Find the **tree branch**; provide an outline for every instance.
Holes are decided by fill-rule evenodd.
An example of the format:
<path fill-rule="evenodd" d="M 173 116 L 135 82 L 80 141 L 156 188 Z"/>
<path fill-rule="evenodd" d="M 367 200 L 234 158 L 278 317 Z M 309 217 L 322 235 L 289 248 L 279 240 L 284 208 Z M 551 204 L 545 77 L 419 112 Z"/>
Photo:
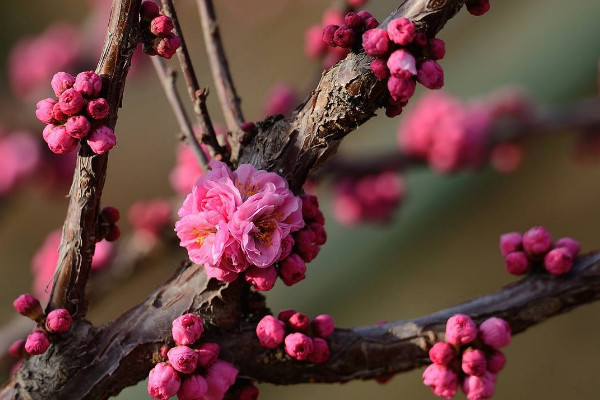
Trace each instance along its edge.
<path fill-rule="evenodd" d="M 67 308 L 74 316 L 85 316 L 87 306 L 85 296 L 85 291 L 91 268 L 91 262 L 95 247 L 97 220 L 107 167 L 108 154 L 98 155 L 91 150 L 85 141 L 82 141 L 78 156 L 72 185 L 70 191 L 70 202 L 63 229 L 58 263 L 50 301 L 46 310 L 58 308 Z M 110 106 L 110 112 L 107 125 L 114 129 L 117 121 L 117 110 L 121 103 L 126 78 L 130 65 L 131 57 L 138 41 L 139 14 L 140 0 L 113 0 L 108 33 L 96 72 L 103 78 L 103 89 L 101 95 L 107 99 Z"/>
<path fill-rule="evenodd" d="M 239 96 L 238 96 L 230 73 L 227 58 L 221 38 L 212 0 L 197 0 L 204 35 L 205 43 L 214 81 L 227 127 L 232 135 L 231 145 L 232 149 L 232 160 L 236 160 L 239 152 L 240 143 L 240 139 L 243 134 L 240 128 L 242 124 L 245 120 L 241 109 Z"/>
<path fill-rule="evenodd" d="M 201 141 L 208 146 L 210 152 L 212 157 L 227 162 L 229 157 L 225 148 L 219 144 L 214 127 L 211 120 L 210 115 L 206 106 L 206 97 L 208 94 L 207 90 L 200 88 L 179 22 L 173 2 L 173 0 L 161 0 L 165 14 L 173 19 L 174 27 L 174 33 L 181 39 L 181 46 L 177 51 L 178 58 L 187 86 L 189 95 L 192 102 L 197 121 L 201 129 Z"/>

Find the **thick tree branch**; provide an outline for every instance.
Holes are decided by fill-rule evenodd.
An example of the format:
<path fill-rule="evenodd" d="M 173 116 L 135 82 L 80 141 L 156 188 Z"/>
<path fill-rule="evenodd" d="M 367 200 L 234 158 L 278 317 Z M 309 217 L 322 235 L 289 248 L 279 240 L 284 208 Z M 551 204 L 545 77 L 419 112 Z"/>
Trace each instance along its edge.
<path fill-rule="evenodd" d="M 229 157 L 225 148 L 219 144 L 206 104 L 206 97 L 208 93 L 206 89 L 201 89 L 197 79 L 185 40 L 173 2 L 173 0 L 162 0 L 163 10 L 165 14 L 173 19 L 174 25 L 174 33 L 181 39 L 181 46 L 177 51 L 178 58 L 187 86 L 189 95 L 192 102 L 197 121 L 201 130 L 201 141 L 208 146 L 209 151 L 212 157 L 220 159 L 227 162 Z"/>
<path fill-rule="evenodd" d="M 75 316 L 84 316 L 87 309 L 85 291 L 91 268 L 91 262 L 95 247 L 97 220 L 107 167 L 108 154 L 98 155 L 91 150 L 85 141 L 82 140 L 70 193 L 70 202 L 62 233 L 62 237 L 57 268 L 48 310 L 59 308 L 66 308 Z M 110 109 L 107 125 L 114 129 L 117 121 L 117 110 L 121 104 L 126 77 L 130 66 L 131 57 L 138 41 L 138 20 L 140 0 L 113 0 L 108 33 L 96 72 L 103 78 L 103 89 L 101 95 L 109 101 Z"/>
<path fill-rule="evenodd" d="M 208 159 L 197 139 L 191 123 L 183 105 L 175 84 L 176 72 L 167 68 L 163 60 L 157 56 L 153 56 L 152 62 L 166 95 L 178 122 L 181 131 L 185 137 L 196 159 L 203 171 L 206 171 L 208 166 Z"/>
<path fill-rule="evenodd" d="M 227 127 L 232 135 L 231 146 L 232 160 L 236 160 L 239 152 L 240 139 L 243 134 L 240 128 L 244 120 L 240 104 L 240 99 L 236 91 L 229 69 L 227 58 L 221 38 L 220 33 L 212 0 L 197 0 L 207 52 L 214 81 Z"/>

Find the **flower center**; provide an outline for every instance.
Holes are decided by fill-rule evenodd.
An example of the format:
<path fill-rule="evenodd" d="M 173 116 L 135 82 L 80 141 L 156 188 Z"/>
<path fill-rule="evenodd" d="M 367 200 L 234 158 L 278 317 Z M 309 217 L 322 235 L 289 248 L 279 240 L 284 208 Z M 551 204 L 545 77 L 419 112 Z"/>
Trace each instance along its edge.
<path fill-rule="evenodd" d="M 206 238 L 208 236 L 217 232 L 217 229 L 214 227 L 210 228 L 201 229 L 197 228 L 193 228 L 192 233 L 196 237 L 195 242 L 201 246 L 203 245 Z"/>

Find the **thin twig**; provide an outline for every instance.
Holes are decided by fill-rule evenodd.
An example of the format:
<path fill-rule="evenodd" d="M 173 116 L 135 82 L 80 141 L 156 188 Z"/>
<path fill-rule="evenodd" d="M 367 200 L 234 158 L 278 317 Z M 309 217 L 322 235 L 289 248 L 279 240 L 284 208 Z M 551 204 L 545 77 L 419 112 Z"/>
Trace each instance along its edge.
<path fill-rule="evenodd" d="M 181 39 L 181 45 L 177 52 L 179 63 L 185 79 L 189 95 L 192 102 L 197 121 L 201 129 L 201 141 L 208 146 L 211 157 L 224 161 L 228 161 L 229 157 L 227 153 L 227 149 L 219 144 L 206 104 L 206 98 L 209 90 L 200 88 L 179 22 L 175 8 L 172 0 L 162 0 L 163 10 L 165 14 L 173 19 L 174 27 L 174 33 Z"/>
<path fill-rule="evenodd" d="M 204 152 L 193 131 L 193 127 L 185 110 L 178 92 L 175 85 L 176 72 L 166 66 L 163 60 L 158 56 L 153 56 L 151 59 L 165 93 L 170 103 L 181 130 L 185 137 L 196 159 L 203 171 L 207 170 L 209 160 Z"/>
<path fill-rule="evenodd" d="M 221 105 L 227 127 L 232 135 L 232 159 L 237 159 L 237 155 L 239 150 L 240 138 L 243 133 L 240 128 L 245 119 L 244 119 L 240 104 L 240 99 L 236 91 L 230 72 L 226 55 L 222 41 L 212 0 L 197 0 L 207 53 L 210 63 L 212 73 Z"/>

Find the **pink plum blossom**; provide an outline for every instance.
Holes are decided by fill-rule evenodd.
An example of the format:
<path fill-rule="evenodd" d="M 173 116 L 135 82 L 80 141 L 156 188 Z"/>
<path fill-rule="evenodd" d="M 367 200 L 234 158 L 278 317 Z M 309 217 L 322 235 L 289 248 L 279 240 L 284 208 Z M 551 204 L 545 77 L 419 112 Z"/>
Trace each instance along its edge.
<path fill-rule="evenodd" d="M 261 319 L 257 326 L 256 331 L 261 346 L 269 348 L 276 348 L 284 341 L 285 331 L 283 322 L 270 315 L 267 315 Z"/>
<path fill-rule="evenodd" d="M 442 397 L 448 399 L 452 398 L 456 393 L 458 389 L 458 374 L 446 366 L 435 364 L 430 364 L 423 373 L 423 383 L 431 388 L 436 396 Z"/>
<path fill-rule="evenodd" d="M 196 342 L 200 337 L 204 329 L 202 320 L 199 316 L 189 313 L 176 318 L 172 323 L 172 336 L 175 342 L 180 345 L 190 345 Z"/>
<path fill-rule="evenodd" d="M 147 387 L 149 395 L 153 398 L 162 400 L 166 400 L 175 395 L 179 390 L 181 383 L 181 379 L 178 373 L 170 364 L 162 362 L 158 364 L 149 372 L 148 385 Z"/>

